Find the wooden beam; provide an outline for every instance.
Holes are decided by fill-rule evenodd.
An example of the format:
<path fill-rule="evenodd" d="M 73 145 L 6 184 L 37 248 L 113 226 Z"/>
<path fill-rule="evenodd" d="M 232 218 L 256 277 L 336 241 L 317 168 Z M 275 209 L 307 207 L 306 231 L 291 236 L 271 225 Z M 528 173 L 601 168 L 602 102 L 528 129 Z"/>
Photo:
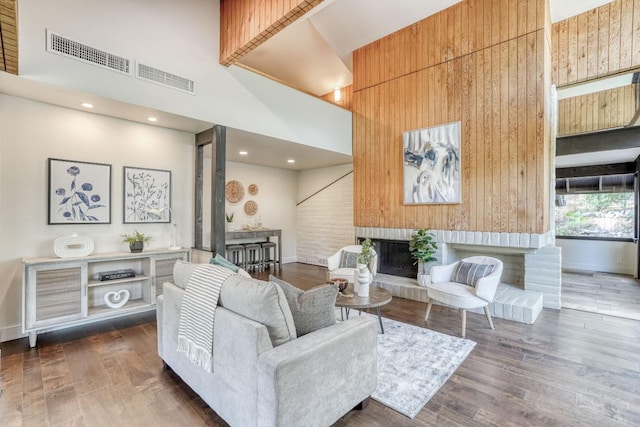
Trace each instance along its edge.
<path fill-rule="evenodd" d="M 227 66 L 232 65 L 245 55 L 308 12 L 324 0 L 272 0 L 268 1 L 248 0 L 220 0 L 220 64 Z"/>
<path fill-rule="evenodd" d="M 196 154 L 195 177 L 196 181 L 195 190 L 195 230 L 194 247 L 202 250 L 207 244 L 211 252 L 225 254 L 225 190 L 226 168 L 226 127 L 217 125 L 212 128 L 197 134 L 195 140 L 197 155 Z M 211 193 L 210 219 L 203 216 L 205 200 L 204 193 L 204 166 L 205 162 L 204 147 L 211 144 L 211 173 L 210 182 Z M 211 238 L 209 242 L 203 242 L 203 228 L 205 221 L 210 221 Z"/>
<path fill-rule="evenodd" d="M 0 0 L 0 71 L 5 71 L 17 75 L 18 73 L 18 46 L 17 23 L 17 0 Z"/>
<path fill-rule="evenodd" d="M 556 156 L 564 155 L 577 154 L 612 150 L 635 148 L 640 147 L 640 127 L 636 126 L 579 135 L 566 136 L 558 138 L 556 144 Z"/>
<path fill-rule="evenodd" d="M 211 250 L 214 256 L 218 253 L 225 257 L 225 191 L 226 169 L 226 126 L 214 125 L 214 140 L 212 150 L 212 157 L 211 164 L 213 172 L 211 186 L 212 190 L 211 223 Z"/>
<path fill-rule="evenodd" d="M 620 163 L 601 165 L 582 166 L 578 167 L 556 168 L 556 179 L 579 177 L 589 177 L 611 175 L 616 175 L 634 173 L 636 167 L 634 162 L 629 162 L 625 163 Z"/>

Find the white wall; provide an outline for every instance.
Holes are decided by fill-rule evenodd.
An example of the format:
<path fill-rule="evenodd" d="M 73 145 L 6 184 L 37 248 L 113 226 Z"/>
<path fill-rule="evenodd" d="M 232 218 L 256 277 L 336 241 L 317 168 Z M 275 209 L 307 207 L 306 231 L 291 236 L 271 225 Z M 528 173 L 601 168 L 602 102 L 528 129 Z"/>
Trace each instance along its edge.
<path fill-rule="evenodd" d="M 245 191 L 244 197 L 240 202 L 232 204 L 226 201 L 225 212 L 229 213 L 234 212 L 234 224 L 238 229 L 261 216 L 262 226 L 282 230 L 282 263 L 296 262 L 296 201 L 298 176 L 298 172 L 282 169 L 258 166 L 234 162 L 226 162 L 226 181 L 236 180 L 243 184 Z M 258 208 L 257 214 L 253 217 L 248 216 L 244 211 L 244 204 L 250 200 L 256 201 Z M 254 197 L 248 193 L 249 184 L 257 184 L 258 192 Z"/>
<path fill-rule="evenodd" d="M 301 203 L 297 209 L 298 224 L 297 229 L 297 256 L 298 262 L 320 265 L 326 265 L 326 259 L 340 248 L 355 243 L 355 230 L 353 222 L 353 174 L 349 174 L 343 178 Z M 299 183 L 299 200 L 302 200 L 317 191 L 352 169 L 352 165 L 344 165 L 335 167 L 318 169 L 300 172 Z"/>
<path fill-rule="evenodd" d="M 637 257 L 636 244 L 629 242 L 623 242 L 592 240 L 566 239 L 556 238 L 555 245 L 562 248 L 562 268 L 615 273 L 630 275 L 635 274 L 635 261 Z"/>
<path fill-rule="evenodd" d="M 178 226 L 178 244 L 187 247 L 192 246 L 193 226 L 193 196 L 194 134 L 120 120 L 8 96 L 0 94 L 0 341 L 13 339 L 20 323 L 21 285 L 21 261 L 22 257 L 53 256 L 53 239 L 76 232 L 94 239 L 96 253 L 129 250 L 122 242 L 119 234 L 137 229 L 154 237 L 149 248 L 168 247 L 172 241 L 171 225 L 167 224 L 123 224 L 122 213 L 123 165 L 172 170 L 172 204 L 175 221 Z M 50 157 L 55 158 L 111 164 L 111 224 L 91 225 L 47 225 L 47 161 Z"/>
<path fill-rule="evenodd" d="M 352 151 L 352 131 L 351 112 L 239 67 L 224 67 L 219 64 L 219 0 L 161 0 L 152 2 L 124 0 L 97 1 L 75 0 L 31 0 L 18 2 L 20 53 L 19 66 L 22 77 L 180 115 L 350 155 Z M 45 51 L 46 29 L 89 45 L 195 81 L 197 94 L 191 95 Z"/>
<path fill-rule="evenodd" d="M 352 162 L 347 164 L 330 167 L 306 170 L 299 173 L 298 180 L 298 203 L 335 181 L 349 173 L 353 173 L 353 166 Z"/>

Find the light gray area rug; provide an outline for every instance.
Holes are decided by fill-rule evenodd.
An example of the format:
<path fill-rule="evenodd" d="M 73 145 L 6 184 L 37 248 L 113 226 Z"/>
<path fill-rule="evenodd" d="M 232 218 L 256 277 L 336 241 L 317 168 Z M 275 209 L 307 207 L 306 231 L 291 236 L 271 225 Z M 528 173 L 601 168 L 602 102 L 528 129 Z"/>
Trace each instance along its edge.
<path fill-rule="evenodd" d="M 414 418 L 431 398 L 450 377 L 473 349 L 476 343 L 470 340 L 454 337 L 427 329 L 388 319 L 382 318 L 385 334 L 378 334 L 378 371 L 376 391 L 372 394 L 372 398 L 410 418 Z"/>

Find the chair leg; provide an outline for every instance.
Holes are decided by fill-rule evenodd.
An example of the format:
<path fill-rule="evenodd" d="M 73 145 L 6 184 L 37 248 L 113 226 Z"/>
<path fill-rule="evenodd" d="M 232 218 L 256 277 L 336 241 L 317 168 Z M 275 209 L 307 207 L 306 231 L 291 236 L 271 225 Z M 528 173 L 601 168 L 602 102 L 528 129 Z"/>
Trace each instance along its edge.
<path fill-rule="evenodd" d="M 465 338 L 466 328 L 466 310 L 463 309 L 462 312 L 462 332 L 461 334 L 462 338 Z"/>
<path fill-rule="evenodd" d="M 428 319 L 430 312 L 432 308 L 433 300 L 430 298 L 429 298 L 426 312 L 424 320 L 425 322 L 426 323 Z"/>
<path fill-rule="evenodd" d="M 494 329 L 494 327 L 490 313 L 489 308 L 490 307 L 486 306 L 484 307 L 484 311 L 486 315 L 487 319 L 492 330 Z"/>

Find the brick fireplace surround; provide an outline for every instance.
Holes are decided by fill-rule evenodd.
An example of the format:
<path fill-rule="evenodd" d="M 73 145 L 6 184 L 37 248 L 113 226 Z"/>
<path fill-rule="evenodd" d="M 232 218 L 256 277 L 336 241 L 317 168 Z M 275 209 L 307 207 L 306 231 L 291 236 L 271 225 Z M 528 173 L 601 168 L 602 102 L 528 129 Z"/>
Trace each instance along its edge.
<path fill-rule="evenodd" d="M 431 230 L 438 246 L 437 258 L 439 264 L 448 264 L 465 257 L 473 255 L 482 255 L 493 256 L 503 261 L 505 270 L 494 302 L 490 307 L 494 316 L 533 324 L 542 307 L 560 309 L 561 271 L 561 248 L 554 246 L 554 236 L 551 232 L 543 234 L 522 233 L 477 232 L 471 231 Z M 417 285 L 417 280 L 383 274 L 378 274 L 375 278 L 376 285 L 386 288 L 396 296 L 427 302 L 426 289 Z M 415 230 L 407 229 L 356 227 L 355 233 L 357 237 L 386 240 L 409 241 Z"/>

